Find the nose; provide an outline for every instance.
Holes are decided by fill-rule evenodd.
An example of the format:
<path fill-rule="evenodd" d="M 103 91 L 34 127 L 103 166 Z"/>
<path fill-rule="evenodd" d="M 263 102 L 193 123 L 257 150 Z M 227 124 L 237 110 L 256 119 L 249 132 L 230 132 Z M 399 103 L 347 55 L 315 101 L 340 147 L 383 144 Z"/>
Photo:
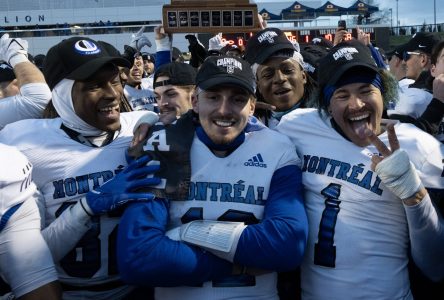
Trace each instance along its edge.
<path fill-rule="evenodd" d="M 113 84 L 114 83 L 108 82 L 103 88 L 103 90 L 105 98 L 115 99 L 115 98 L 119 97 L 119 93 L 118 90 L 120 87 Z"/>
<path fill-rule="evenodd" d="M 159 107 L 162 106 L 167 106 L 168 104 L 168 97 L 165 97 L 164 95 L 160 95 L 156 98 L 157 102 L 157 103 Z"/>
<path fill-rule="evenodd" d="M 281 70 L 276 70 L 273 78 L 274 83 L 280 83 L 286 80 L 287 77 L 286 76 Z"/>
<path fill-rule="evenodd" d="M 360 98 L 358 95 L 351 95 L 349 100 L 348 102 L 348 106 L 350 110 L 360 110 L 363 106 L 364 108 L 365 104 Z"/>
<path fill-rule="evenodd" d="M 221 115 L 229 115 L 231 112 L 231 108 L 230 99 L 227 97 L 223 97 L 219 103 L 219 105 L 217 108 L 218 113 Z"/>

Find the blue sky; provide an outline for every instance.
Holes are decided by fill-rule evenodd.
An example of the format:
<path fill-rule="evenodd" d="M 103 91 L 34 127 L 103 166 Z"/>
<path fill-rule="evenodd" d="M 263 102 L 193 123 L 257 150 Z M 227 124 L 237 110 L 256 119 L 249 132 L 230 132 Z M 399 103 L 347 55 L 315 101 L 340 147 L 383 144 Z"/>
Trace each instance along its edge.
<path fill-rule="evenodd" d="M 434 1 L 436 1 L 436 19 L 437 23 L 444 23 L 444 0 L 397 0 L 374 0 L 373 3 L 379 3 L 379 9 L 385 9 L 392 8 L 393 21 L 393 25 L 396 26 L 396 11 L 398 6 L 398 19 L 401 26 L 406 25 L 417 25 L 425 23 L 429 24 L 434 22 Z M 345 7 L 351 6 L 356 0 L 329 0 L 334 4 Z M 263 2 L 275 2 L 272 0 L 255 0 L 256 3 Z M 276 0 L 276 2 L 285 2 L 285 0 Z M 290 6 L 294 1 L 288 1 Z M 321 5 L 328 1 L 321 1 Z"/>

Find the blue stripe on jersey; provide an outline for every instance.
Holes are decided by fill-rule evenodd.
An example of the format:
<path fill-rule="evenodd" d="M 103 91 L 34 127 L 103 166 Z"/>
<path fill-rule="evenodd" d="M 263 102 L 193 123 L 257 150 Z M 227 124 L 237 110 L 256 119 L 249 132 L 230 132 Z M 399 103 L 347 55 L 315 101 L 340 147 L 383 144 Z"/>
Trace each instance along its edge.
<path fill-rule="evenodd" d="M 294 165 L 289 165 L 275 171 L 272 178 L 268 198 L 265 202 L 264 213 L 264 217 L 261 223 L 253 225 L 249 225 L 243 232 L 238 244 L 234 260 L 236 264 L 245 266 L 277 271 L 283 271 L 295 269 L 301 262 L 304 254 L 308 233 L 308 222 L 304 206 L 303 199 L 302 174 L 300 168 Z"/>
<path fill-rule="evenodd" d="M 157 199 L 149 202 L 131 204 L 126 209 L 120 221 L 118 229 L 117 256 L 119 271 L 122 278 L 127 284 L 163 287 L 183 285 L 198 285 L 204 282 L 222 278 L 232 273 L 232 263 L 217 257 L 212 254 L 194 246 L 188 245 L 183 242 L 172 240 L 165 235 L 166 227 L 168 220 L 168 209 L 169 205 L 166 200 Z"/>
<path fill-rule="evenodd" d="M 8 221 L 11 217 L 23 203 L 19 203 L 8 209 L 3 215 L 0 220 L 0 232 L 3 230 L 6 225 Z"/>

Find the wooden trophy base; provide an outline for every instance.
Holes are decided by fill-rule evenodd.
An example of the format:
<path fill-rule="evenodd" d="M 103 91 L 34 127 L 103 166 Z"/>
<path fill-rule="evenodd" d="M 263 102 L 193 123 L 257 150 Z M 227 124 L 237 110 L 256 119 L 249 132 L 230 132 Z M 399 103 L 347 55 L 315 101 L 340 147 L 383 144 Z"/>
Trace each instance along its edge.
<path fill-rule="evenodd" d="M 250 4 L 248 0 L 244 1 L 235 1 L 231 0 L 223 1 L 218 0 L 192 1 L 172 1 L 172 4 L 163 6 L 163 25 L 166 32 L 173 33 L 245 33 L 257 31 L 261 29 L 259 24 L 257 4 Z"/>

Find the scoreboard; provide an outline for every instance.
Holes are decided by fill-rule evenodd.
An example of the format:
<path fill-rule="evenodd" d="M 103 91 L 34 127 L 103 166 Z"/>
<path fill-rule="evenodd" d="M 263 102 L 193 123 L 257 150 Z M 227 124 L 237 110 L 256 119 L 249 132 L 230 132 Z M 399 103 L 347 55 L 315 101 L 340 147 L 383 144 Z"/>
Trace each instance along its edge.
<path fill-rule="evenodd" d="M 335 36 L 336 28 L 318 28 L 316 29 L 288 30 L 282 29 L 286 35 L 289 40 L 293 42 L 296 41 L 299 43 L 310 43 L 315 38 L 322 37 L 332 42 L 333 42 Z M 223 40 L 232 45 L 242 46 L 246 46 L 248 39 L 253 35 L 252 31 L 251 33 L 245 33 L 223 34 Z M 370 38 L 372 42 L 377 42 L 376 31 L 383 28 L 365 27 L 359 28 L 366 33 L 370 33 Z M 353 37 L 357 37 L 357 31 L 354 27 L 353 29 L 349 28 L 345 39 L 350 41 Z M 387 29 L 387 36 L 389 35 L 388 28 Z"/>

